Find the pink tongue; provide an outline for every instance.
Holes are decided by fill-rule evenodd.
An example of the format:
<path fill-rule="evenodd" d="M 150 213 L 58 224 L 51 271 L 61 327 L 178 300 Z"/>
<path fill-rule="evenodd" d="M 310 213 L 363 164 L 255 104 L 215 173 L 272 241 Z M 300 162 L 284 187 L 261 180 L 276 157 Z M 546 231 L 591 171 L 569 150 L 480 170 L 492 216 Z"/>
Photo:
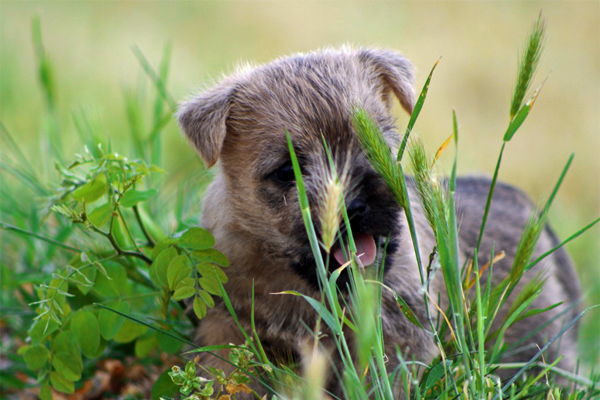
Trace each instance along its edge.
<path fill-rule="evenodd" d="M 372 264 L 375 260 L 376 256 L 376 245 L 373 236 L 365 233 L 362 233 L 354 235 L 354 240 L 357 250 L 357 255 L 364 267 Z M 346 261 L 341 246 L 337 245 L 336 244 L 333 254 L 338 263 L 342 266 Z"/>

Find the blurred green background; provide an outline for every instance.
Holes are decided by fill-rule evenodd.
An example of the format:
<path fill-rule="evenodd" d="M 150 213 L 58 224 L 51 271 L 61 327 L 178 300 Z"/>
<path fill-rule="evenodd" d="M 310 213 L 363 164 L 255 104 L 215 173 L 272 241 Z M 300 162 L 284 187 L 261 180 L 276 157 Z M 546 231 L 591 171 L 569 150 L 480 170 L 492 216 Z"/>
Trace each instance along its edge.
<path fill-rule="evenodd" d="M 548 23 L 546 48 L 535 83 L 548 79 L 528 120 L 507 147 L 499 179 L 520 186 L 536 200 L 547 198 L 571 151 L 577 156 L 555 203 L 550 221 L 563 239 L 600 214 L 600 2 L 488 2 L 466 1 L 424 2 L 127 2 L 123 1 L 83 2 L 0 2 L 0 118 L 36 168 L 53 178 L 47 140 L 44 136 L 44 103 L 39 81 L 31 30 L 32 16 L 40 17 L 45 48 L 54 68 L 61 136 L 67 157 L 83 148 L 74 126 L 72 113 L 83 108 L 119 153 L 131 154 L 129 129 L 125 110 L 124 89 L 136 88 L 142 83 L 154 98 L 153 89 L 130 48 L 136 44 L 154 66 L 158 66 L 165 44 L 171 44 L 172 54 L 168 85 L 169 91 L 178 102 L 232 70 L 240 63 L 263 63 L 286 54 L 345 44 L 385 47 L 402 51 L 417 67 L 417 88 L 421 87 L 434 61 L 443 56 L 434 76 L 427 101 L 416 128 L 432 153 L 451 132 L 451 110 L 457 111 L 461 134 L 459 172 L 491 175 L 507 123 L 510 101 L 516 78 L 518 56 L 534 19 L 542 9 Z M 600 303 L 600 231 L 597 227 L 567 246 L 577 265 L 589 304 Z M 166 180 L 173 185 L 202 170 L 201 164 L 171 121 L 163 135 L 163 166 L 170 172 Z M 589 313 L 582 341 L 587 356 L 598 357 L 599 313 Z M 408 119 L 397 106 L 398 124 L 404 127 Z M 2 185 L 14 183 L 4 175 Z"/>

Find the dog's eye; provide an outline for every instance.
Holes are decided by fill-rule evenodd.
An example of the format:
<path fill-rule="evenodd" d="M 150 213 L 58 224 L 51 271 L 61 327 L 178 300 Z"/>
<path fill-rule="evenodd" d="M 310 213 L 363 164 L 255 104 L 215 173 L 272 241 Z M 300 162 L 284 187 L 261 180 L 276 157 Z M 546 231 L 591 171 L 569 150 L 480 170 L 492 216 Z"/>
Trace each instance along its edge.
<path fill-rule="evenodd" d="M 273 178 L 277 183 L 284 184 L 288 184 L 295 181 L 295 176 L 292 164 L 291 162 L 287 162 L 281 166 L 276 170 L 272 173 Z"/>

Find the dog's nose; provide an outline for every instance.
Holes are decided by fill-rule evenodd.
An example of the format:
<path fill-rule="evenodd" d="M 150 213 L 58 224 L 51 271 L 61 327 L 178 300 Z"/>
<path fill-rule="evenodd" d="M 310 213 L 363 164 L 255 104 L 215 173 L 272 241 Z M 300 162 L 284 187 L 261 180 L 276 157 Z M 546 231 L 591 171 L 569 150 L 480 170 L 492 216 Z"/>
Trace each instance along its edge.
<path fill-rule="evenodd" d="M 367 209 L 367 205 L 365 201 L 360 197 L 356 197 L 358 198 L 353 199 L 347 208 L 347 212 L 349 217 L 356 216 L 361 216 L 366 213 Z"/>

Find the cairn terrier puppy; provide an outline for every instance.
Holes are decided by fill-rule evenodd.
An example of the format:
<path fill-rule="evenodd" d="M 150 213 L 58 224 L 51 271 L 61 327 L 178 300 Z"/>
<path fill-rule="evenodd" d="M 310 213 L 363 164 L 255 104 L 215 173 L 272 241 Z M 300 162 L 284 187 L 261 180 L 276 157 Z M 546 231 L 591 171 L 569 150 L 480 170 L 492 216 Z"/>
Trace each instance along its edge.
<path fill-rule="evenodd" d="M 311 336 L 306 327 L 314 328 L 316 320 L 314 309 L 301 297 L 274 294 L 288 289 L 319 299 L 319 287 L 315 262 L 303 222 L 286 136 L 288 130 L 301 166 L 313 216 L 320 214 L 323 172 L 328 166 L 323 140 L 327 143 L 345 183 L 344 199 L 361 263 L 366 266 L 380 263 L 377 249 L 389 238 L 383 282 L 400 295 L 425 326 L 426 312 L 418 269 L 405 215 L 386 184 L 369 163 L 362 149 L 352 123 L 352 110 L 357 105 L 363 108 L 378 125 L 393 153 L 397 152 L 400 137 L 390 111 L 394 96 L 409 114 L 415 102 L 412 65 L 402 55 L 390 50 L 341 48 L 285 57 L 259 67 L 243 69 L 181 105 L 178 123 L 208 168 L 218 163 L 218 171 L 206 194 L 201 224 L 215 236 L 218 249 L 230 259 L 229 280 L 225 287 L 241 324 L 249 332 L 252 303 L 256 330 L 268 355 L 299 358 L 301 345 Z M 560 331 L 563 319 L 554 317 L 581 297 L 578 282 L 571 260 L 561 248 L 525 274 L 511 298 L 531 279 L 541 273 L 546 280 L 543 291 L 531 306 L 535 308 L 545 308 L 562 301 L 564 306 L 518 321 L 506 335 L 506 342 L 511 343 L 547 323 L 545 327 L 531 335 L 509 361 L 527 361 L 552 337 Z M 493 281 L 498 282 L 509 274 L 521 232 L 534 207 L 526 195 L 513 187 L 500 183 L 496 188 L 480 252 L 479 265 L 488 264 L 492 245 L 506 256 L 494 264 Z M 392 295 L 384 289 L 381 317 L 390 372 L 398 365 L 397 348 L 401 350 L 405 359 L 429 363 L 438 352 L 431 335 L 413 324 L 400 312 Z M 457 207 L 461 262 L 469 259 L 476 245 L 490 183 L 488 178 L 466 177 L 457 179 Z M 243 344 L 244 338 L 223 304 L 217 304 L 200 323 L 197 335 L 197 345 Z M 436 244 L 413 184 L 408 181 L 422 260 L 427 261 Z M 561 338 L 562 368 L 573 366 L 576 341 L 575 332 L 571 330 Z M 535 258 L 559 243 L 550 229 L 546 227 L 534 252 Z M 447 305 L 442 274 L 437 273 L 430 286 L 431 297 Z M 340 244 L 335 243 L 329 254 L 329 264 L 332 271 L 346 262 Z M 228 365 L 207 355 L 202 362 L 228 370 Z M 330 378 L 328 388 L 338 395 L 337 383 Z M 569 321 L 577 310 L 575 306 L 565 317 Z M 316 231 L 321 235 L 321 224 L 316 220 Z M 546 360 L 555 358 L 559 354 L 550 352 Z M 498 323 L 508 310 L 501 309 Z"/>

